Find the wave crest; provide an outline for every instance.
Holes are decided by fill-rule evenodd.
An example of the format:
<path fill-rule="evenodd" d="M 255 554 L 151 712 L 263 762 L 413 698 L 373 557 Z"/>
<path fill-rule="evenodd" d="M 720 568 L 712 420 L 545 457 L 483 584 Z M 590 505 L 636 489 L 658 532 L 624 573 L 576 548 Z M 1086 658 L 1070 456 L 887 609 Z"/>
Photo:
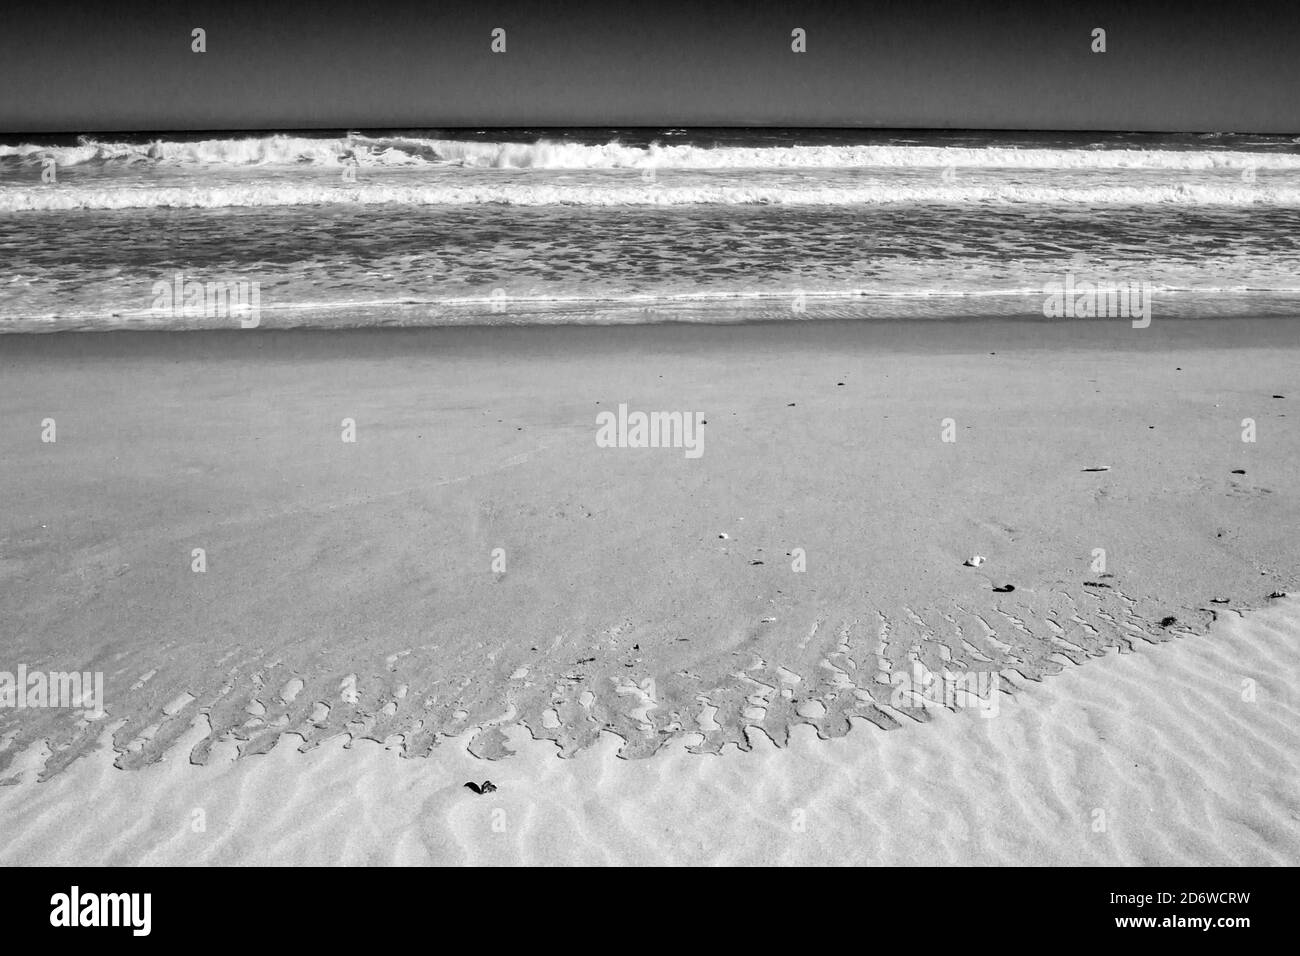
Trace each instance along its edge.
<path fill-rule="evenodd" d="M 56 188 L 28 186 L 0 189 L 0 212 L 14 212 L 95 209 L 269 207 L 339 204 L 360 205 L 510 205 L 632 206 L 753 205 L 826 206 L 902 204 L 989 205 L 1034 204 L 1069 206 L 1147 205 L 1153 204 L 1300 207 L 1300 186 L 1188 184 L 1074 187 L 1014 184 L 970 185 L 943 183 L 833 187 L 774 185 L 698 185 L 632 184 L 607 186 L 512 183 L 461 185 L 430 183 L 405 184 L 362 183 L 351 186 L 276 182 L 257 182 L 216 186 L 109 187 L 65 184 Z"/>
<path fill-rule="evenodd" d="M 1300 170 L 1300 154 L 1212 150 L 1112 149 L 930 146 L 913 145 L 773 146 L 625 145 L 615 141 L 596 146 L 543 139 L 532 143 L 498 143 L 396 136 L 373 137 L 356 134 L 328 139 L 278 134 L 267 136 L 142 143 L 106 142 L 84 137 L 76 146 L 0 145 L 0 162 L 39 166 L 51 158 L 60 168 L 91 164 L 154 164 L 177 167 L 313 166 L 336 167 L 355 162 L 359 166 L 388 168 L 451 165 L 475 168 L 530 169 L 688 169 L 910 167 L 933 168 L 1120 169 L 1207 170 L 1224 169 Z"/>

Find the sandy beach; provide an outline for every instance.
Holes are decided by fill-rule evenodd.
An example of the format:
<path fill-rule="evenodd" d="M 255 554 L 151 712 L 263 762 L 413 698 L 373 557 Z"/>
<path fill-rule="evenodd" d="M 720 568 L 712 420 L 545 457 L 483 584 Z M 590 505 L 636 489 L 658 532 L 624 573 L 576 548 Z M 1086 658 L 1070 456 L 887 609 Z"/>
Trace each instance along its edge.
<path fill-rule="evenodd" d="M 909 724 L 889 734 L 864 725 L 843 739 L 819 740 L 811 726 L 798 726 L 785 750 L 756 735 L 752 752 L 703 757 L 673 746 L 651 760 L 621 761 L 612 734 L 570 760 L 557 759 L 553 745 L 512 732 L 519 756 L 490 765 L 466 752 L 463 741 L 449 741 L 424 760 L 403 759 L 395 747 L 338 738 L 304 755 L 290 735 L 267 755 L 238 760 L 234 744 L 219 744 L 206 767 L 193 767 L 178 755 L 208 732 L 200 717 L 174 758 L 134 773 L 114 769 L 109 750 L 87 758 L 46 784 L 36 784 L 34 761 L 24 784 L 0 789 L 0 812 L 7 822 L 0 863 L 92 865 L 687 865 L 1295 865 L 1300 858 L 1300 814 L 1294 785 L 1300 748 L 1295 688 L 1300 672 L 1296 643 L 1300 606 L 1289 598 L 1244 619 L 1228 614 L 1209 633 L 1098 660 L 1022 690 L 995 721 L 939 709 L 931 725 Z M 488 778 L 497 791 L 477 796 L 462 784 Z M 1244 679 L 1259 681 L 1255 702 L 1240 699 Z"/>
<path fill-rule="evenodd" d="M 8 656 L 32 670 L 103 671 L 106 715 L 91 721 L 68 709 L 0 709 L 0 816 L 0 860 L 24 862 L 760 862 L 1297 863 L 1300 853 L 1295 797 L 1297 628 L 1294 593 L 1300 440 L 1290 418 L 1300 340 L 1286 320 L 1157 321 L 1145 330 L 1120 322 L 903 322 L 10 336 L 0 342 L 3 513 L 0 604 Z M 597 415 L 620 406 L 701 415 L 704 450 L 598 447 Z M 996 715 L 969 698 L 952 707 L 899 705 L 897 674 L 998 674 Z M 461 784 L 487 777 L 500 789 L 479 797 Z M 57 442 L 40 441 L 46 419 L 57 422 Z"/>

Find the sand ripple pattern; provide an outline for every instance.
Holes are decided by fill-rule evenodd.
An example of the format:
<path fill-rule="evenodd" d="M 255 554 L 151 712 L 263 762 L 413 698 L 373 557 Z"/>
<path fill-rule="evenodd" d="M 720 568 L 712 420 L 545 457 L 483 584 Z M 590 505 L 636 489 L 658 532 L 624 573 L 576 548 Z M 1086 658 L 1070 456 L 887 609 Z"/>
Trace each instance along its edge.
<path fill-rule="evenodd" d="M 1221 617 L 1209 634 L 1113 655 L 1016 693 L 996 720 L 940 710 L 931 726 L 820 742 L 804 727 L 783 751 L 756 735 L 753 751 L 705 760 L 674 747 L 653 761 L 619 761 L 617 740 L 608 736 L 571 761 L 556 761 L 551 747 L 514 734 L 520 758 L 488 766 L 461 747 L 444 747 L 428 761 L 406 761 L 377 743 L 333 743 L 303 756 L 288 739 L 257 761 L 236 760 L 233 744 L 222 744 L 203 769 L 174 760 L 128 776 L 115 771 L 105 752 L 45 784 L 34 784 L 35 760 L 19 786 L 0 789 L 0 862 L 75 864 L 812 864 L 1295 865 L 1300 862 L 1300 703 L 1293 688 L 1300 686 L 1300 603 L 1292 599 L 1246 615 Z M 500 789 L 476 797 L 461 784 L 489 774 Z M 207 732 L 200 719 L 183 737 L 191 745 Z M 1253 700 L 1243 699 L 1244 681 L 1255 681 Z"/>

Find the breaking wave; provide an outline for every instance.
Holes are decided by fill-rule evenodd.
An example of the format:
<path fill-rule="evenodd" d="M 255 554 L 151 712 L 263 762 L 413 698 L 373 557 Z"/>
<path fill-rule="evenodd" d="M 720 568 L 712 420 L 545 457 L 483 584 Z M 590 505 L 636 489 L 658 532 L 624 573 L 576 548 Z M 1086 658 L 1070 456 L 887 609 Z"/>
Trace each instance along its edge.
<path fill-rule="evenodd" d="M 176 208 L 266 207 L 325 205 L 412 205 L 613 206 L 766 205 L 817 206 L 912 204 L 990 205 L 1039 204 L 1060 206 L 1159 205 L 1300 207 L 1300 187 L 1205 183 L 1173 183 L 1161 185 L 1055 186 L 1002 183 L 991 185 L 965 185 L 945 182 L 851 186 L 745 185 L 671 185 L 639 182 L 622 185 L 571 185 L 521 182 L 477 184 L 407 183 L 362 183 L 353 185 L 266 181 L 208 186 L 147 186 L 64 185 L 54 189 L 32 185 L 0 189 L 0 212 Z"/>
<path fill-rule="evenodd" d="M 1223 169 L 1300 170 L 1300 154 L 1219 150 L 1046 148 L 898 145 L 792 145 L 780 146 L 626 145 L 616 141 L 595 145 L 541 139 L 530 143 L 506 143 L 395 136 L 375 137 L 358 134 L 330 138 L 280 134 L 190 141 L 113 142 L 84 137 L 74 146 L 0 145 L 0 162 L 39 165 L 52 158 L 59 168 L 93 164 L 155 164 L 174 167 L 320 166 L 333 167 L 355 162 L 360 167 L 400 168 L 444 165 L 488 169 L 687 169 L 907 167 L 1208 170 Z"/>

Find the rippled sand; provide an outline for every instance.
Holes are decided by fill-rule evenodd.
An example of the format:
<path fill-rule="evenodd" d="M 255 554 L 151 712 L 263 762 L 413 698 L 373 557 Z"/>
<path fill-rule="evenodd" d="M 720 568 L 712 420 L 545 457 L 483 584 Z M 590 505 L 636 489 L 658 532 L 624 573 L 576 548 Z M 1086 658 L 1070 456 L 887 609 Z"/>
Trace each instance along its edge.
<path fill-rule="evenodd" d="M 48 783 L 25 782 L 0 790 L 0 861 L 6 865 L 39 863 L 172 864 L 684 864 L 1299 864 L 1300 860 L 1300 697 L 1300 601 L 1290 597 L 1244 617 L 1227 613 L 1205 634 L 1099 659 L 1021 689 L 988 720 L 971 711 L 940 711 L 928 725 L 911 723 L 892 733 L 857 732 L 836 740 L 818 740 L 810 726 L 798 728 L 784 751 L 756 735 L 754 751 L 699 756 L 674 748 L 644 762 L 619 760 L 613 735 L 572 759 L 558 759 L 551 743 L 517 739 L 518 757 L 490 764 L 452 742 L 421 761 L 405 759 L 378 743 L 334 741 L 303 755 L 287 737 L 268 755 L 235 761 L 233 745 L 220 745 L 206 768 L 186 764 L 184 742 L 167 762 L 135 772 L 118 771 L 102 750 Z M 462 784 L 488 778 L 499 788 L 478 796 Z M 207 731 L 200 725 L 188 737 L 191 744 Z"/>
<path fill-rule="evenodd" d="M 1289 422 L 1298 346 L 1292 321 L 1163 321 L 1145 330 L 1114 322 L 807 323 L 775 325 L 13 337 L 0 354 L 2 485 L 0 618 L 7 626 L 4 669 L 103 671 L 108 717 L 85 723 L 72 709 L 0 709 L 0 781 L 43 776 L 5 791 L 8 838 L 35 841 L 45 825 L 25 814 L 63 798 L 50 826 L 88 825 L 100 803 L 116 820 L 113 839 L 172 840 L 175 815 L 201 806 L 150 781 L 175 779 L 178 794 L 231 791 L 204 814 L 205 833 L 228 832 L 239 853 L 293 853 L 301 801 L 363 799 L 351 788 L 374 769 L 377 799 L 339 821 L 339 838 L 367 843 L 365 820 L 435 822 L 500 806 L 507 834 L 524 834 L 530 818 L 568 853 L 566 824 L 622 807 L 603 827 L 615 835 L 662 804 L 679 832 L 701 834 L 697 854 L 788 852 L 742 839 L 737 824 L 813 837 L 824 814 L 826 847 L 844 853 L 845 819 L 881 854 L 910 827 L 968 827 L 982 800 L 1005 801 L 1047 771 L 1047 791 L 1027 790 L 1022 852 L 1084 852 L 1056 832 L 1081 812 L 1110 851 L 1145 860 L 1152 828 L 1126 830 L 1142 800 L 1182 841 L 1155 854 L 1286 851 L 1289 814 L 1279 772 L 1290 772 L 1288 645 L 1272 631 L 1209 663 L 1255 668 L 1211 682 L 1162 668 L 1126 679 L 1128 661 L 1173 659 L 1232 638 L 1203 636 L 1211 621 L 1296 589 L 1299 436 Z M 920 667 L 1032 685 L 988 719 L 921 708 L 897 697 L 895 679 Z M 625 404 L 704 417 L 704 451 L 599 447 L 597 413 Z M 1133 769 L 1097 755 L 1132 729 L 1123 719 L 1141 707 Z M 1270 836 L 1191 839 L 1212 812 Z M 759 801 L 757 815 L 707 823 L 729 794 Z M 1150 727 L 1168 726 L 1167 757 L 1147 778 L 1134 777 L 1151 758 Z M 1080 732 L 1069 680 L 1103 701 Z M 1001 858 L 972 831 L 971 841 L 925 851 Z M 1258 681 L 1255 711 L 1229 708 L 1245 677 Z M 1066 772 L 1078 775 L 1086 808 L 1054 789 Z M 513 803 L 522 781 L 549 782 L 531 798 L 545 813 Z M 483 798 L 459 788 L 470 776 L 503 784 Z M 927 770 L 895 791 L 886 785 L 902 764 Z M 327 785 L 315 774 L 336 757 L 352 768 Z M 591 802 L 626 779 L 631 802 Z M 237 798 L 254 781 L 285 798 Z M 58 419 L 58 443 L 38 441 L 45 418 Z M 109 781 L 131 799 L 87 797 Z M 384 744 L 413 758 L 392 771 Z M 332 844 L 310 837 L 301 852 L 326 853 Z M 263 814 L 235 829 L 212 821 Z M 620 835 L 617 852 L 643 852 Z"/>

